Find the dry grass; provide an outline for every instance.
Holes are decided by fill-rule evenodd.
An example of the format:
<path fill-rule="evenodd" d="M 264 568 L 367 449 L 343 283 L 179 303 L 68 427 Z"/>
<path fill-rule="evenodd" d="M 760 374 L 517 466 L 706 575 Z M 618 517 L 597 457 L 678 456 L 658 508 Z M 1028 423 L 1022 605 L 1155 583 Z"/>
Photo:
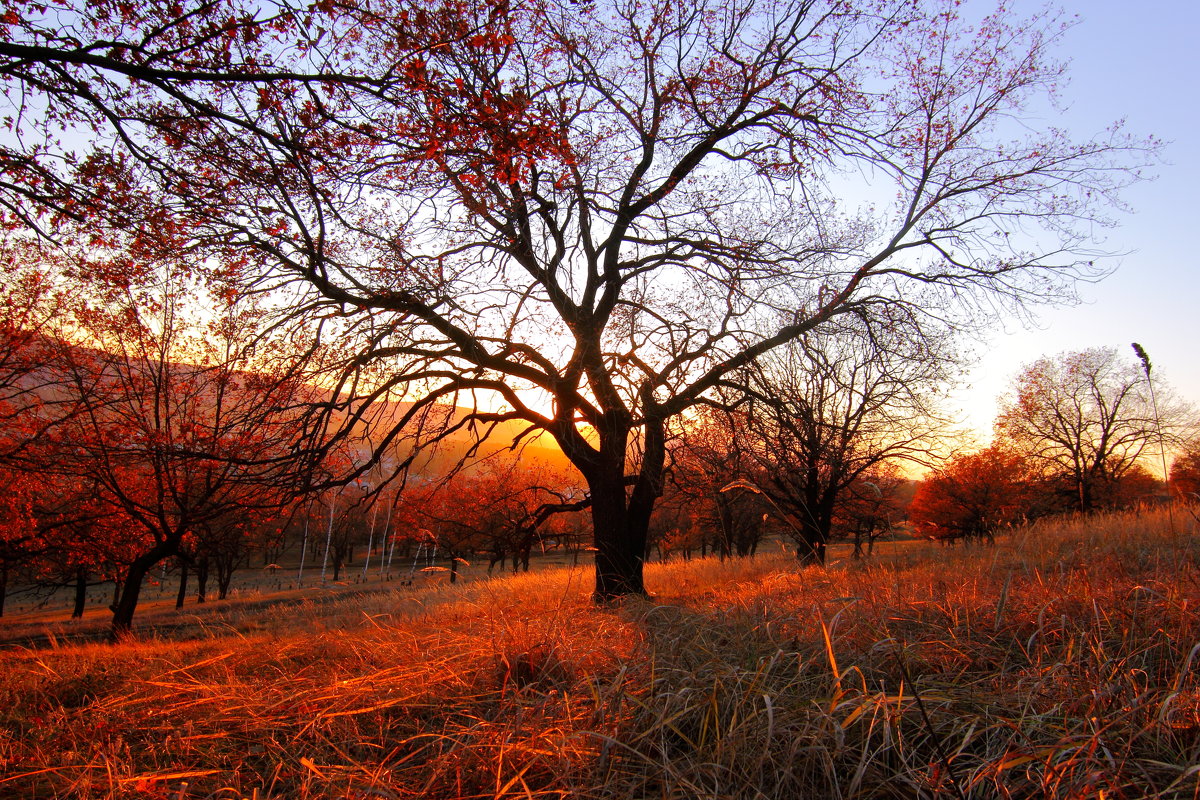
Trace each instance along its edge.
<path fill-rule="evenodd" d="M 896 548 L 874 563 L 801 571 L 781 556 L 724 564 L 708 561 L 651 566 L 647 582 L 660 592 L 655 601 L 599 610 L 587 602 L 587 574 L 566 568 L 402 597 L 382 594 L 263 610 L 253 622 L 187 642 L 150 641 L 5 652 L 0 671 L 0 796 L 112 798 L 462 798 L 471 797 L 798 798 L 1197 797 L 1200 793 L 1200 599 L 1195 532 L 1172 534 L 1159 516 L 1116 516 L 1026 529 L 988 549 Z"/>

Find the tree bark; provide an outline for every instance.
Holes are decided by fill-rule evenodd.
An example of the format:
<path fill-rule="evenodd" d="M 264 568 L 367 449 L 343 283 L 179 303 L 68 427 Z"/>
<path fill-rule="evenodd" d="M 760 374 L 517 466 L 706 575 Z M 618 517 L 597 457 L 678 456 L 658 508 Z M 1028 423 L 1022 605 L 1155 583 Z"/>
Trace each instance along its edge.
<path fill-rule="evenodd" d="M 596 602 L 605 603 L 626 595 L 644 595 L 642 546 L 636 541 L 637 533 L 630 530 L 630 517 L 626 503 L 623 480 L 598 480 L 590 484 L 595 548 L 595 587 L 593 598 Z"/>
<path fill-rule="evenodd" d="M 180 572 L 179 587 L 176 600 L 175 609 L 183 608 L 185 600 L 189 573 L 188 561 L 180 557 L 179 562 Z"/>
<path fill-rule="evenodd" d="M 805 516 L 800 527 L 801 539 L 797 543 L 797 558 L 803 566 L 825 566 L 829 528 L 819 508 L 815 516 L 810 514 Z"/>
<path fill-rule="evenodd" d="M 218 594 L 218 599 L 222 600 L 226 599 L 229 591 L 233 575 L 236 567 L 232 560 L 223 556 L 218 556 L 215 563 Z"/>
<path fill-rule="evenodd" d="M 132 632 L 132 621 L 144 579 L 151 569 L 164 559 L 176 554 L 174 547 L 167 543 L 160 543 L 153 548 L 139 556 L 130 563 L 123 583 L 118 583 L 118 595 L 113 607 L 113 617 L 110 638 L 115 641 L 125 638 Z"/>
<path fill-rule="evenodd" d="M 619 450 L 605 448 L 602 435 L 601 455 L 612 454 L 611 463 L 587 476 L 591 493 L 594 540 L 596 548 L 594 601 L 606 603 L 627 595 L 646 596 L 643 575 L 650 519 L 655 501 L 662 491 L 662 472 L 665 459 L 664 424 L 648 415 L 644 428 L 645 434 L 641 468 L 634 486 L 627 499 L 624 475 L 626 433 L 617 437 L 621 444 Z"/>
<path fill-rule="evenodd" d="M 209 575 L 209 561 L 207 555 L 198 561 L 196 567 L 197 597 L 197 603 L 202 604 L 206 602 L 207 586 Z"/>
<path fill-rule="evenodd" d="M 87 573 L 85 569 L 79 568 L 76 574 L 74 603 L 71 618 L 73 619 L 82 618 L 85 610 L 87 593 Z"/>
<path fill-rule="evenodd" d="M 805 539 L 798 543 L 796 557 L 802 566 L 825 566 L 826 562 L 826 542 L 819 539 Z"/>

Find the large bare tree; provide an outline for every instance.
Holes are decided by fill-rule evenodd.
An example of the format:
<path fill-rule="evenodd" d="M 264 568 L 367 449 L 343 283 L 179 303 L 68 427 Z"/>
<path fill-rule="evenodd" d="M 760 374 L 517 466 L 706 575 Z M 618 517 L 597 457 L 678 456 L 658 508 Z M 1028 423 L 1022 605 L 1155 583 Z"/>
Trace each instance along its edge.
<path fill-rule="evenodd" d="M 595 534 L 597 599 L 641 592 L 647 524 L 662 485 L 666 425 L 766 353 L 849 314 L 868 318 L 889 307 L 961 321 L 964 312 L 1069 295 L 1073 278 L 1094 273 L 1087 235 L 1145 151 L 1115 131 L 1075 142 L 1060 130 L 1034 130 L 1025 112 L 1051 95 L 1062 72 L 1052 53 L 1062 27 L 1053 18 L 1011 19 L 1001 12 L 968 25 L 951 2 L 779 0 L 698 3 L 546 0 L 478 4 L 380 1 L 315 4 L 307 16 L 283 15 L 275 29 L 238 20 L 229 37 L 233 62 L 208 50 L 225 29 L 210 27 L 204 48 L 154 51 L 166 65 L 176 51 L 199 59 L 189 74 L 142 74 L 128 67 L 148 29 L 109 13 L 105 54 L 121 64 L 96 63 L 93 47 L 74 60 L 34 55 L 61 72 L 47 90 L 10 63 L 2 74 L 36 94 L 108 68 L 134 91 L 102 98 L 130 142 L 113 142 L 122 158 L 97 162 L 94 180 L 148 201 L 170 247 L 206 246 L 225 277 L 243 277 L 245 290 L 274 295 L 284 316 L 320 320 L 323 337 L 338 336 L 349 356 L 335 402 L 362 414 L 379 400 L 401 396 L 412 402 L 410 417 L 447 402 L 472 410 L 454 424 L 482 426 L 514 420 L 551 435 L 588 483 Z M 217 6 L 186 3 L 186 11 L 206 20 Z M 91 98 L 59 92 L 50 96 L 87 105 Z M 225 73 L 201 69 L 213 57 Z M 18 201 L 49 202 L 29 191 Z"/>

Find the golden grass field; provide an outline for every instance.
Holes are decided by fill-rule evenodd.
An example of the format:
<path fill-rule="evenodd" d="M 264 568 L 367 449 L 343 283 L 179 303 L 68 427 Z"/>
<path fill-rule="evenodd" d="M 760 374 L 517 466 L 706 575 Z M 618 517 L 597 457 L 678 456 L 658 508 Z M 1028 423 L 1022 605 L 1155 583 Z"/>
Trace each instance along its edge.
<path fill-rule="evenodd" d="M 145 798 L 756 798 L 1191 798 L 1200 796 L 1200 551 L 1194 518 L 1153 513 L 1040 524 L 1001 538 L 994 547 L 945 548 L 917 543 L 889 545 L 870 562 L 839 561 L 827 570 L 800 570 L 782 553 L 722 564 L 712 559 L 648 566 L 647 581 L 656 599 L 597 609 L 588 601 L 589 572 L 565 567 L 406 594 L 383 592 L 261 608 L 231 624 L 199 627 L 184 641 L 145 639 L 116 645 L 78 644 L 0 650 L 0 797 Z"/>

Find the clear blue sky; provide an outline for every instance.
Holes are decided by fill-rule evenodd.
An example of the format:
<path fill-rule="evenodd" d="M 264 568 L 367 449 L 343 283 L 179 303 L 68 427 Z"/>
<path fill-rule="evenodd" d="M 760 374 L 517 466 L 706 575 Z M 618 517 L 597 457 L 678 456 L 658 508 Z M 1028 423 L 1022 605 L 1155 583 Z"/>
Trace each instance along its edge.
<path fill-rule="evenodd" d="M 1012 320 L 1007 333 L 997 332 L 979 349 L 983 356 L 967 376 L 969 387 L 953 396 L 970 426 L 984 433 L 990 431 L 997 396 L 1005 391 L 1022 365 L 1043 355 L 1109 345 L 1132 357 L 1131 342 L 1141 342 L 1154 364 L 1155 374 L 1170 383 L 1186 399 L 1200 407 L 1200 261 L 1193 238 L 1200 233 L 1200 79 L 1200 5 L 1183 0 L 1143 0 L 1134 4 L 1112 0 L 1069 0 L 1062 7 L 1079 21 L 1067 34 L 1061 54 L 1071 62 L 1070 82 L 1061 92 L 1069 111 L 1058 123 L 1080 138 L 1104 128 L 1110 122 L 1124 117 L 1130 132 L 1166 140 L 1156 180 L 1133 187 L 1125 196 L 1134 213 L 1122 217 L 1120 227 L 1106 232 L 1105 249 L 1128 253 L 1110 263 L 1116 272 L 1098 284 L 1081 287 L 1084 305 L 1039 311 L 1036 330 Z M 1033 0 L 1013 0 L 1009 7 L 1021 16 L 1042 6 Z"/>

